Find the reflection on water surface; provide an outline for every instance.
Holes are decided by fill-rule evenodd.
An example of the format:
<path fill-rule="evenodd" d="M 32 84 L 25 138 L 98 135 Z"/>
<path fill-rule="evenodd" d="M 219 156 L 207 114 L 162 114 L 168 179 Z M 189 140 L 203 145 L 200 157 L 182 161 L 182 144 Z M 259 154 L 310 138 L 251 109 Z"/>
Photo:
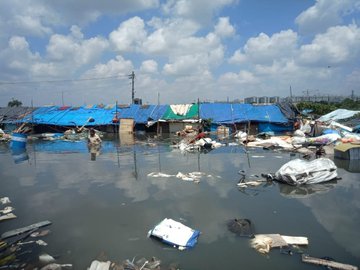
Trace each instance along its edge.
<path fill-rule="evenodd" d="M 102 147 L 94 159 L 85 142 L 39 141 L 29 142 L 25 152 L 13 154 L 5 143 L 0 145 L 0 197 L 9 196 L 18 218 L 0 223 L 0 232 L 31 224 L 42 220 L 52 220 L 51 233 L 44 239 L 49 245 L 43 249 L 48 253 L 59 255 L 59 263 L 73 263 L 75 269 L 86 269 L 100 253 L 106 254 L 107 258 L 113 261 L 120 261 L 138 256 L 150 258 L 154 256 L 161 259 L 165 265 L 175 262 L 183 269 L 230 269 L 243 267 L 247 269 L 312 269 L 311 265 L 302 264 L 296 254 L 292 259 L 275 249 L 266 256 L 262 256 L 249 247 L 249 239 L 238 237 L 227 230 L 226 222 L 233 218 L 248 218 L 254 226 L 255 233 L 277 233 L 288 235 L 308 237 L 310 243 L 305 252 L 315 257 L 329 256 L 340 262 L 360 265 L 360 230 L 360 201 L 359 172 L 354 172 L 337 163 L 340 180 L 323 184 L 296 188 L 275 183 L 242 190 L 236 186 L 239 179 L 238 171 L 243 170 L 254 178 L 264 173 L 274 172 L 285 163 L 296 157 L 286 152 L 276 152 L 259 149 L 248 149 L 248 153 L 240 146 L 227 146 L 204 153 L 183 153 L 172 147 L 171 139 L 163 140 L 151 140 L 131 137 L 120 140 L 116 138 L 104 138 Z M 194 249 L 180 252 L 147 237 L 147 231 L 166 217 L 171 218 L 202 232 Z M 178 173 L 203 172 L 204 176 L 196 183 L 175 177 Z M 149 177 L 150 172 L 174 175 L 170 177 Z"/>

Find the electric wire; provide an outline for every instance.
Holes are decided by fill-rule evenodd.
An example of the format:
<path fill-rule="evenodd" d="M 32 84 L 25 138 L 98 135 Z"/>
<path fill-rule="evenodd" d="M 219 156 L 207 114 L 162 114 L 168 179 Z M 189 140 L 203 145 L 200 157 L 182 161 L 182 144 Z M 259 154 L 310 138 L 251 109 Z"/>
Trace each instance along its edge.
<path fill-rule="evenodd" d="M 91 81 L 101 80 L 114 79 L 124 78 L 128 79 L 128 75 L 117 75 L 119 76 L 100 77 L 89 78 L 77 79 L 73 79 L 53 80 L 49 80 L 29 81 L 17 81 L 13 82 L 5 81 L 0 81 L 0 85 L 9 85 L 26 84 L 30 84 L 47 83 L 72 82 Z"/>

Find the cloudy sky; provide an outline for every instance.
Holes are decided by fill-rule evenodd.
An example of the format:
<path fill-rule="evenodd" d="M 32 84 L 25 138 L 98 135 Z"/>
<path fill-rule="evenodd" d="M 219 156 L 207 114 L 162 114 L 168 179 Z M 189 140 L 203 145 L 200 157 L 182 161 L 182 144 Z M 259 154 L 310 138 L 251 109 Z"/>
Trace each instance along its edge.
<path fill-rule="evenodd" d="M 128 75 L 135 71 L 135 96 L 150 104 L 189 103 L 197 100 L 208 101 L 240 99 L 251 96 L 290 96 L 290 87 L 293 95 L 303 95 L 306 90 L 310 95 L 329 94 L 360 95 L 360 0 L 147 0 L 65 0 L 59 1 L 37 0 L 0 0 L 0 106 L 5 106 L 13 98 L 20 100 L 25 105 L 78 105 L 104 103 L 131 103 L 131 81 Z"/>

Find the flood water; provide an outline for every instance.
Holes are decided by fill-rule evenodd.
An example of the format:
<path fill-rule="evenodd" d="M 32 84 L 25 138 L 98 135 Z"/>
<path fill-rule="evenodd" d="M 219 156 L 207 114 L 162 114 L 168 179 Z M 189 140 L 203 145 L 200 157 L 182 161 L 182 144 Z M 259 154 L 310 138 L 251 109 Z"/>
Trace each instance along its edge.
<path fill-rule="evenodd" d="M 0 222 L 0 233 L 45 220 L 51 220 L 50 234 L 42 238 L 49 245 L 41 248 L 43 252 L 59 256 L 57 263 L 73 263 L 73 269 L 85 269 L 101 254 L 111 261 L 116 262 L 134 258 L 159 258 L 164 266 L 175 264 L 181 269 L 317 269 L 314 265 L 302 263 L 299 254 L 287 255 L 274 248 L 266 255 L 261 255 L 249 246 L 249 238 L 237 236 L 227 230 L 226 221 L 235 218 L 246 218 L 252 221 L 256 233 L 278 233 L 284 235 L 309 237 L 309 245 L 303 248 L 304 253 L 314 257 L 330 257 L 339 262 L 360 266 L 360 179 L 359 164 L 340 161 L 336 162 L 341 180 L 298 188 L 276 183 L 241 190 L 236 185 L 240 177 L 238 170 L 245 170 L 247 175 L 258 175 L 275 172 L 285 163 L 297 157 L 286 152 L 249 148 L 247 153 L 242 146 L 225 146 L 206 153 L 183 153 L 171 146 L 171 140 L 153 140 L 150 144 L 148 138 L 130 138 L 120 139 L 116 136 L 104 139 L 99 155 L 95 156 L 89 153 L 85 142 L 44 141 L 40 140 L 27 143 L 26 152 L 22 159 L 11 151 L 6 143 L 0 143 L 0 197 L 8 196 L 18 218 Z M 147 232 L 165 218 L 171 218 L 202 232 L 194 249 L 180 251 L 148 237 Z M 197 183 L 185 181 L 175 177 L 161 178 L 148 177 L 149 172 L 159 172 L 175 175 L 179 172 L 185 173 L 203 171 L 206 175 Z"/>

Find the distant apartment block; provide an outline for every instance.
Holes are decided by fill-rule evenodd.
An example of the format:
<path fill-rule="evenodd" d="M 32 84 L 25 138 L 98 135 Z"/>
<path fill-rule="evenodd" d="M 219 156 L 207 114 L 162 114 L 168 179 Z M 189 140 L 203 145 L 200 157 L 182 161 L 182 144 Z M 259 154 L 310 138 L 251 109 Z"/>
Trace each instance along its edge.
<path fill-rule="evenodd" d="M 280 97 L 276 96 L 272 96 L 270 97 L 264 96 L 260 97 L 252 96 L 254 97 L 249 97 L 244 99 L 244 103 L 253 104 L 273 104 L 279 102 L 280 102 Z"/>
<path fill-rule="evenodd" d="M 304 95 L 306 96 L 295 96 L 283 98 L 276 96 L 266 97 L 268 96 L 256 97 L 257 96 L 248 97 L 244 99 L 244 103 L 253 104 L 272 104 L 277 103 L 283 101 L 290 101 L 294 103 L 305 102 L 319 102 L 336 103 L 341 102 L 345 99 L 349 98 L 353 100 L 360 100 L 358 96 L 351 95 L 353 96 L 342 96 L 322 95 L 318 95 L 310 96 Z"/>

